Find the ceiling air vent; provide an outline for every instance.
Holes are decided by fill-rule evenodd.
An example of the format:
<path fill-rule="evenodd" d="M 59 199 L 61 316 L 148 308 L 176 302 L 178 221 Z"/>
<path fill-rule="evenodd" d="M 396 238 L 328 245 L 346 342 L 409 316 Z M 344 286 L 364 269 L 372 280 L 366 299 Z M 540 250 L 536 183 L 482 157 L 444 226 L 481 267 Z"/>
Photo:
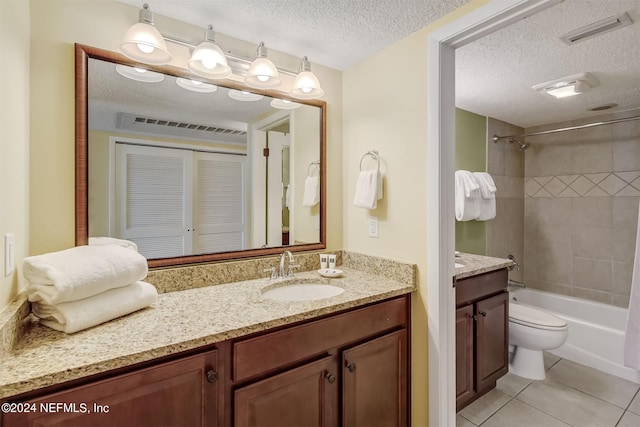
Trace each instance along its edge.
<path fill-rule="evenodd" d="M 118 113 L 117 118 L 117 129 L 163 136 L 167 136 L 191 139 L 237 143 L 246 143 L 246 129 L 234 129 L 225 127 L 192 123 L 174 120 L 153 118 L 137 115 L 125 113 Z"/>
<path fill-rule="evenodd" d="M 571 45 L 623 27 L 632 24 L 633 22 L 627 13 L 623 13 L 619 15 L 610 17 L 575 30 L 561 37 L 561 40 L 566 44 Z"/>

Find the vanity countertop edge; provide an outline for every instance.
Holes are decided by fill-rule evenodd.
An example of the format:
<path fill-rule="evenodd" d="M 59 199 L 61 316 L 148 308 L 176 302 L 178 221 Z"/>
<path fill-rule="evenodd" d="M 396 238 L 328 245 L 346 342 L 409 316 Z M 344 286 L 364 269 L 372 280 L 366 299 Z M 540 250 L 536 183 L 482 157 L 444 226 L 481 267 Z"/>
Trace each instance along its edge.
<path fill-rule="evenodd" d="M 455 261 L 464 265 L 461 267 L 456 267 L 454 279 L 458 280 L 497 270 L 511 266 L 514 262 L 509 259 L 498 258 L 481 255 L 462 253 L 460 252 L 456 254 Z"/>
<path fill-rule="evenodd" d="M 0 362 L 0 399 L 104 372 L 267 330 L 273 328 L 334 313 L 413 292 L 416 286 L 351 268 L 339 267 L 345 272 L 341 278 L 329 279 L 331 284 L 344 287 L 346 291 L 335 297 L 316 301 L 286 302 L 273 301 L 262 296 L 262 289 L 274 283 L 270 280 L 258 279 L 159 294 L 158 301 L 154 306 L 89 329 L 68 335 L 37 324 L 30 325 L 25 334 L 9 354 L 5 355 Z M 322 278 L 315 270 L 296 274 L 299 279 Z"/>

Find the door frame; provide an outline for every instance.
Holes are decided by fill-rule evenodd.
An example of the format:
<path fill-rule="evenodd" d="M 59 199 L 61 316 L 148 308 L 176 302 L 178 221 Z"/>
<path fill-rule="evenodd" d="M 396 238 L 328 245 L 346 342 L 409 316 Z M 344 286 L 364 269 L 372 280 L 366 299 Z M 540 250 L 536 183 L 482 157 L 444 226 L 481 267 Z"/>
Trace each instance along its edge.
<path fill-rule="evenodd" d="M 429 426 L 450 426 L 456 424 L 455 401 L 455 292 L 453 287 L 455 242 L 454 199 L 455 103 L 455 49 L 463 46 L 559 3 L 564 0 L 493 0 L 488 3 L 429 34 L 428 39 L 427 97 L 428 107 L 427 160 L 428 172 L 427 181 L 429 213 L 427 223 L 428 250 L 427 269 L 428 293 L 427 297 L 429 360 Z"/>

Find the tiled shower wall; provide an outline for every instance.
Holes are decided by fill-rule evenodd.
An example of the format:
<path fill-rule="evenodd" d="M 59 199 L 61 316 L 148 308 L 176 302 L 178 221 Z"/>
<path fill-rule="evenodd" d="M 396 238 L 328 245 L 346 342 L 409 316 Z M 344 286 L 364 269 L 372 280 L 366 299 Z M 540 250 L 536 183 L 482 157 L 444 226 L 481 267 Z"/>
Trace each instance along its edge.
<path fill-rule="evenodd" d="M 526 260 L 525 283 L 530 287 L 626 307 L 629 301 L 640 197 L 640 120 L 526 138 L 531 144 L 525 156 L 524 203 L 524 256 Z M 561 128 L 624 116 L 607 115 L 580 121 L 556 123 L 550 126 L 526 129 L 527 133 L 548 129 Z"/>
<path fill-rule="evenodd" d="M 496 199 L 496 218 L 486 222 L 486 255 L 502 258 L 506 258 L 511 253 L 521 268 L 512 270 L 509 274 L 510 279 L 522 282 L 524 278 L 525 265 L 524 244 L 524 152 L 519 150 L 519 146 L 504 140 L 494 144 L 492 140 L 493 135 L 515 135 L 523 133 L 523 129 L 507 123 L 490 118 L 487 118 L 487 170 L 494 180 L 497 188 Z"/>

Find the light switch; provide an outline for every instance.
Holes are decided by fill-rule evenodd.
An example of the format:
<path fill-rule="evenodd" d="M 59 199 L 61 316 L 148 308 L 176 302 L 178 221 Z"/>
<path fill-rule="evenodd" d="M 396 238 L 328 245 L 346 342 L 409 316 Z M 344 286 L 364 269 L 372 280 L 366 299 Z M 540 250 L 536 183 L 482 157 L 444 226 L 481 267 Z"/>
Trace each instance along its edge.
<path fill-rule="evenodd" d="M 374 216 L 370 216 L 369 218 L 368 216 L 368 223 L 369 229 L 368 231 L 369 237 L 377 238 L 379 237 L 378 232 L 378 218 Z"/>
<path fill-rule="evenodd" d="M 13 273 L 15 269 L 14 246 L 14 237 L 13 233 L 9 233 L 4 235 L 4 266 L 5 278 Z"/>

